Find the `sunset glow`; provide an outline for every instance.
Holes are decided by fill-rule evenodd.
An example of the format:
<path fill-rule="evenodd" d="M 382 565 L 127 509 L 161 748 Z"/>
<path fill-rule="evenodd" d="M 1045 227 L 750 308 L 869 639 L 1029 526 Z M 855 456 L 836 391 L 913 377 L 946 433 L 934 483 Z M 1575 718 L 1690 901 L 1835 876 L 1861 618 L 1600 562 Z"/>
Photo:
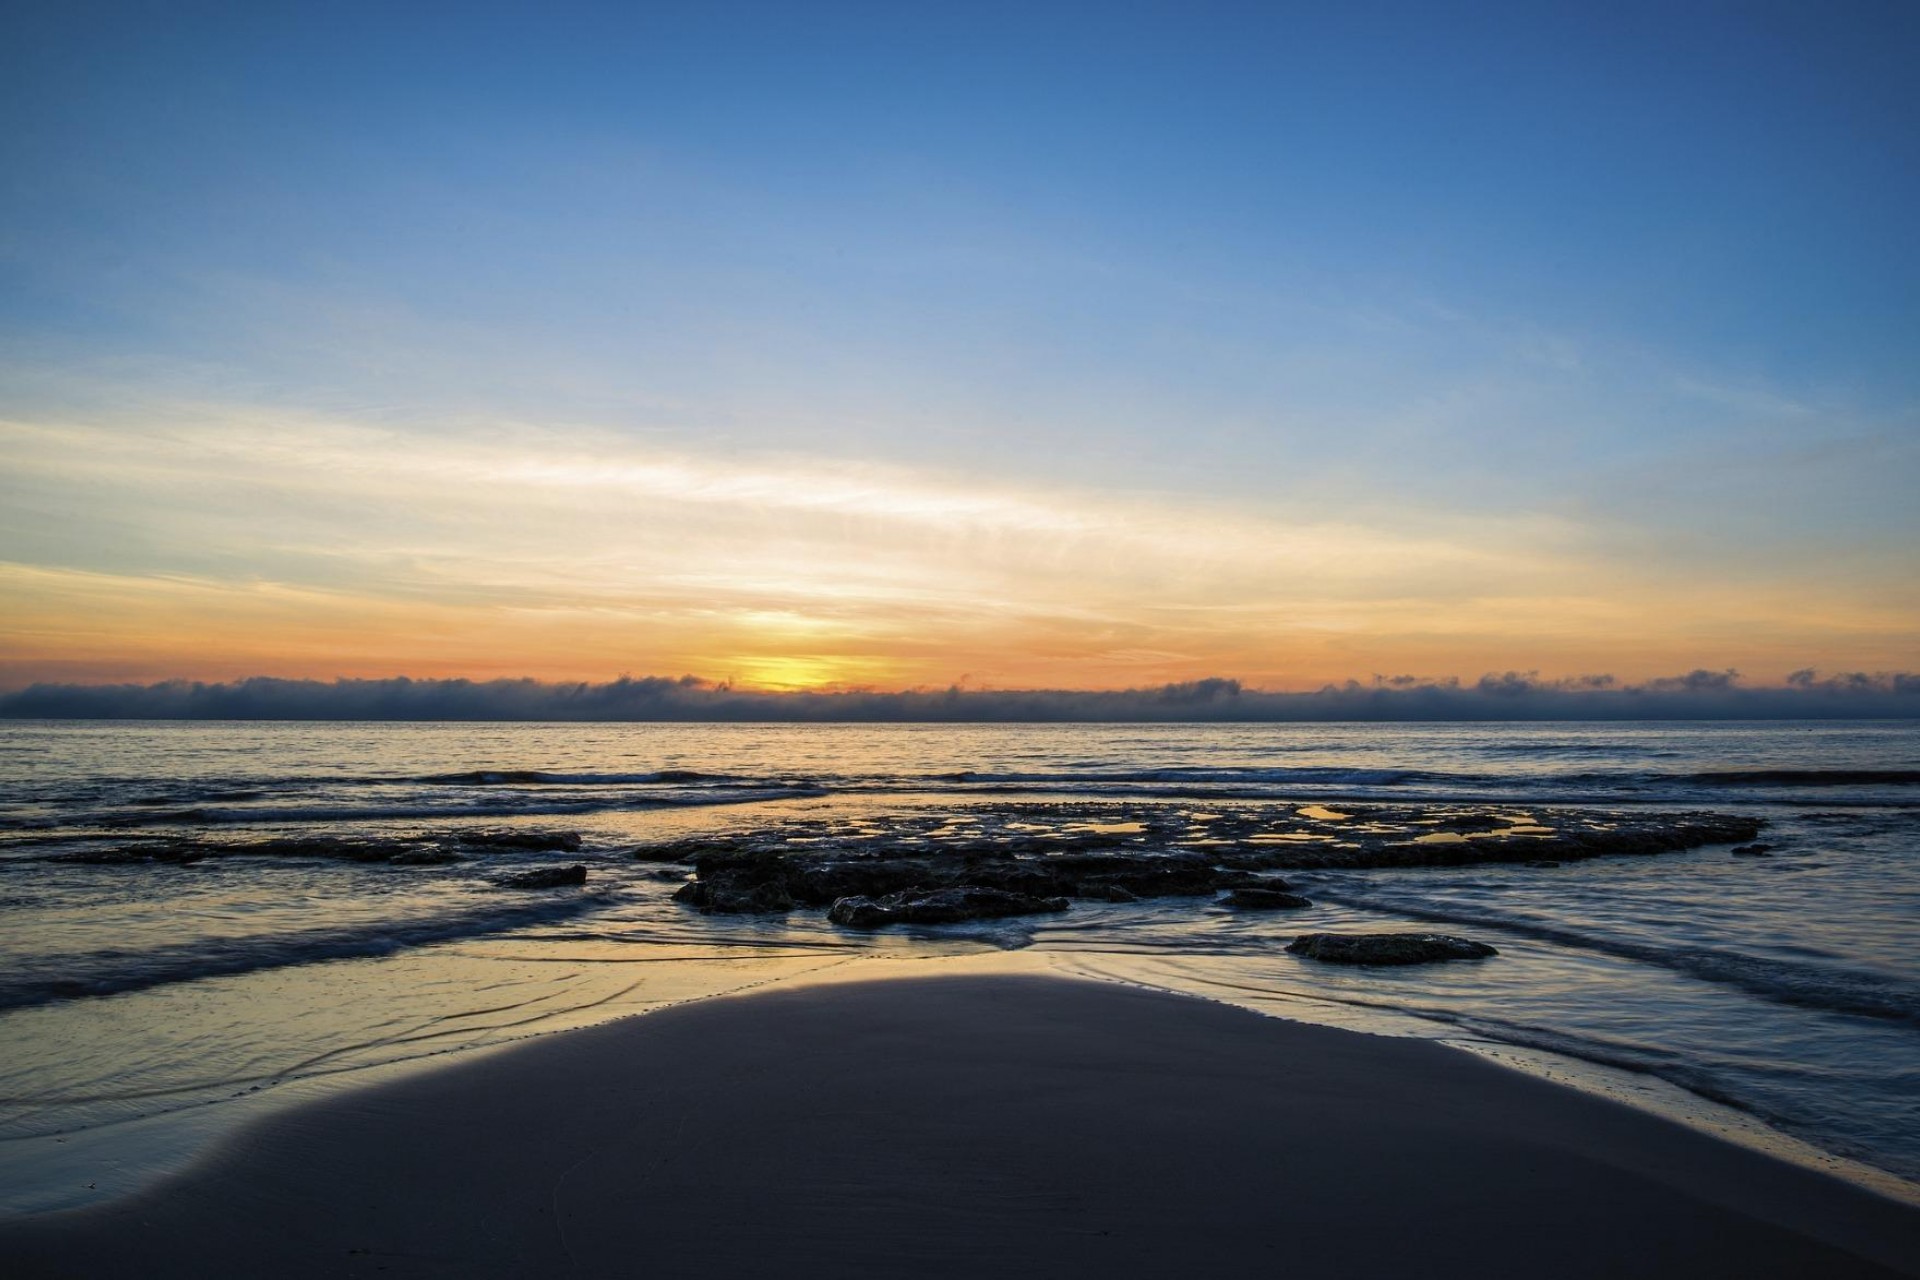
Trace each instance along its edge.
<path fill-rule="evenodd" d="M 1672 56 L 1590 40 L 1544 14 L 1504 27 L 1497 75 L 1449 71 L 1489 33 L 1411 13 L 1400 36 L 1334 19 L 1237 14 L 1192 27 L 1146 11 L 1116 24 L 1105 56 L 1050 19 L 1024 36 L 1052 52 L 1036 63 L 992 24 L 909 22 L 869 53 L 771 11 L 743 26 L 649 5 L 521 36 L 486 21 L 385 36 L 374 61 L 345 24 L 200 25 L 178 45 L 115 28 L 174 106 L 157 117 L 74 21 L 34 18 L 10 80 L 36 127 L 10 131 L 0 407 L 0 683 L 412 675 L 606 680 L 626 671 L 793 688 L 1121 688 L 1220 675 L 1279 691 L 1377 675 L 1608 674 L 1624 681 L 1726 667 L 1765 685 L 1803 668 L 1884 674 L 1920 666 L 1920 330 L 1911 129 L 1818 71 L 1826 27 L 1748 47 L 1711 22 L 1662 32 Z M 957 75 L 932 92 L 905 70 L 935 47 Z M 1282 55 L 1299 40 L 1325 53 L 1306 66 Z"/>

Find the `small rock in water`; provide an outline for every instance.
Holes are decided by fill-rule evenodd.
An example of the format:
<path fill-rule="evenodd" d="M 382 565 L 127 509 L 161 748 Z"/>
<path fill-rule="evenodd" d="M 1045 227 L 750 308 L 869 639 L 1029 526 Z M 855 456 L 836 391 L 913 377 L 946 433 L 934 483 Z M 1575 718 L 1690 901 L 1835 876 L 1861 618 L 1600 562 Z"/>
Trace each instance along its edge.
<path fill-rule="evenodd" d="M 1753 843 L 1734 847 L 1731 851 L 1731 856 L 1744 857 L 1764 857 L 1769 855 L 1773 846 L 1763 843 Z"/>
<path fill-rule="evenodd" d="M 1299 936 L 1285 948 L 1288 952 L 1328 963 L 1371 965 L 1399 965 L 1482 958 L 1499 955 L 1495 947 L 1475 941 L 1447 935 L 1424 933 L 1343 934 L 1319 933 Z"/>
<path fill-rule="evenodd" d="M 498 877 L 494 882 L 498 887 L 517 889 L 539 889 L 583 885 L 587 878 L 587 866 L 577 864 L 572 866 L 543 868 Z"/>
<path fill-rule="evenodd" d="M 1261 887 L 1241 887 L 1230 891 L 1222 901 L 1224 905 L 1238 909 L 1253 910 L 1295 909 L 1313 906 L 1309 899 L 1286 891 Z"/>

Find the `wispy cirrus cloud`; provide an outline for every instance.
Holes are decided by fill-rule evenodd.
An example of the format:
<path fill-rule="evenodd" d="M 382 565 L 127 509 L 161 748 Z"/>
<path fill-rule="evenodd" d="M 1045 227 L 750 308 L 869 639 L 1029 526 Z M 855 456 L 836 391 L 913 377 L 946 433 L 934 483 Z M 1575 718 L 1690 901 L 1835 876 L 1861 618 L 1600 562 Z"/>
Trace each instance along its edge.
<path fill-rule="evenodd" d="M 0 421 L 0 445 L 9 457 L 0 585 L 15 606 L 0 660 L 13 683 L 44 676 L 382 672 L 573 675 L 662 666 L 775 685 L 942 682 L 964 671 L 998 683 L 1120 684 L 1232 668 L 1267 686 L 1298 687 L 1378 666 L 1458 667 L 1493 658 L 1597 666 L 1610 635 L 1632 634 L 1643 663 L 1681 664 L 1702 657 L 1790 669 L 1830 653 L 1837 636 L 1881 662 L 1910 625 L 1904 605 L 1828 589 L 1810 619 L 1805 595 L 1689 580 L 1679 589 L 1615 557 L 1583 523 L 1517 501 L 1509 511 L 1464 512 L 1410 503 L 1345 520 L 1317 504 L 1253 503 L 1238 495 L 1106 488 L 775 452 L 688 448 L 592 427 L 470 421 L 435 427 L 241 405 L 178 404 L 94 419 Z"/>

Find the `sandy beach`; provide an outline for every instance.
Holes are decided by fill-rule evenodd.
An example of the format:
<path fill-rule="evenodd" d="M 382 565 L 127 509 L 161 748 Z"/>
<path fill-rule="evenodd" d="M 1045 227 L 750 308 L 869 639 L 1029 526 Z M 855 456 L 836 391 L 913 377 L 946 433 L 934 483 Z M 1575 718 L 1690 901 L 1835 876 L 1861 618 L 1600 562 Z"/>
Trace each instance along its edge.
<path fill-rule="evenodd" d="M 191 1171 L 130 1200 L 0 1226 L 9 1275 L 25 1277 L 986 1275 L 1164 1276 L 1246 1269 L 1336 1269 L 1347 1275 L 1848 1277 L 1920 1274 L 1920 1211 L 1616 1105 L 1490 1065 L 1446 1047 L 1280 1021 L 1204 1001 L 1111 985 L 1028 977 L 956 977 L 858 983 L 723 998 L 538 1041 L 292 1111 L 243 1131 Z"/>

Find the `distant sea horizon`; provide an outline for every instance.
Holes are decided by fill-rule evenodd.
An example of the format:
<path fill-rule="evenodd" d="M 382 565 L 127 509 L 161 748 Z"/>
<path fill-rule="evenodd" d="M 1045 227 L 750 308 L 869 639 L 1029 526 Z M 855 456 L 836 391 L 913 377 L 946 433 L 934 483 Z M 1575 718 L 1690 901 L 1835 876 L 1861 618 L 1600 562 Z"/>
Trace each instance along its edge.
<path fill-rule="evenodd" d="M 693 676 L 624 676 L 604 682 L 413 677 L 306 679 L 259 676 L 227 681 L 172 679 L 141 683 L 38 682 L 0 692 L 0 719 L 487 722 L 882 723 L 1440 723 L 1897 719 L 1920 718 L 1920 676 L 1906 671 L 1824 675 L 1806 668 L 1775 685 L 1747 685 L 1736 670 L 1697 669 L 1682 675 L 1625 683 L 1605 674 L 1548 679 L 1531 672 L 1490 673 L 1473 680 L 1378 676 L 1301 691 L 1263 690 L 1220 676 L 1126 689 L 869 688 L 770 689 Z"/>

